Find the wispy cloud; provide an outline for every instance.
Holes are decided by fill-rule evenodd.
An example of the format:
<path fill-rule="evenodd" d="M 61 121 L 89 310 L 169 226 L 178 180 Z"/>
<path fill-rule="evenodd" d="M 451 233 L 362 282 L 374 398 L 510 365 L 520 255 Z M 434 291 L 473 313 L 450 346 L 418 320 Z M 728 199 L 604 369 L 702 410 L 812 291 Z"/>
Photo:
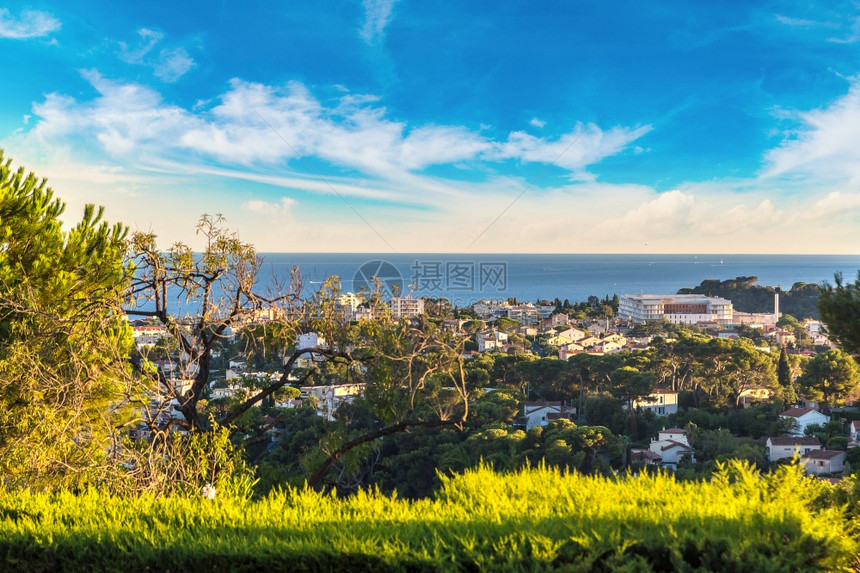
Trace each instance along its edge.
<path fill-rule="evenodd" d="M 829 22 L 789 16 L 778 14 L 775 17 L 776 21 L 784 25 L 797 28 L 836 28 L 835 24 Z"/>
<path fill-rule="evenodd" d="M 146 28 L 142 28 L 137 31 L 138 39 L 133 45 L 125 42 L 119 42 L 120 50 L 119 58 L 130 64 L 141 65 L 149 67 L 155 76 L 164 81 L 170 83 L 177 81 L 195 66 L 195 62 L 186 49 L 180 46 L 166 47 L 156 50 L 156 46 L 164 40 L 164 33 Z"/>
<path fill-rule="evenodd" d="M 766 154 L 763 177 L 768 178 L 787 176 L 809 178 L 827 182 L 840 181 L 853 184 L 860 184 L 860 146 L 856 145 L 860 138 L 860 79 L 853 78 L 848 93 L 828 106 L 813 110 L 782 114 L 785 119 L 793 120 L 798 127 L 775 148 Z"/>
<path fill-rule="evenodd" d="M 622 152 L 629 144 L 650 132 L 652 128 L 648 125 L 636 128 L 616 127 L 606 131 L 595 124 L 577 124 L 573 130 L 555 139 L 539 138 L 524 132 L 512 132 L 507 140 L 499 145 L 497 153 L 499 157 L 518 159 L 525 161 L 543 163 L 552 163 L 575 172 L 583 170 L 588 166 L 596 163 L 609 156 Z"/>
<path fill-rule="evenodd" d="M 363 0 L 363 5 L 365 12 L 365 20 L 360 32 L 362 39 L 369 44 L 376 44 L 381 42 L 384 37 L 385 29 L 391 21 L 393 8 L 398 0 Z"/>
<path fill-rule="evenodd" d="M 61 28 L 61 21 L 51 14 L 46 12 L 35 10 L 23 10 L 17 17 L 12 15 L 7 8 L 0 8 L 0 37 L 14 39 L 24 39 L 47 36 Z"/>
<path fill-rule="evenodd" d="M 795 8 L 805 13 L 801 15 L 791 15 L 783 13 L 774 14 L 773 18 L 778 24 L 790 28 L 792 32 L 801 31 L 818 34 L 818 40 L 839 44 L 853 44 L 860 41 L 860 16 L 857 2 L 850 1 L 848 2 L 834 2 L 819 6 L 812 4 L 803 4 Z"/>
<path fill-rule="evenodd" d="M 99 95 L 83 102 L 61 94 L 50 94 L 33 107 L 33 117 L 23 131 L 3 143 L 33 157 L 50 157 L 45 174 L 80 195 L 80 203 L 96 201 L 116 205 L 124 221 L 158 221 L 165 238 L 182 238 L 176 229 L 181 213 L 228 212 L 247 238 L 264 249 L 279 250 L 290 244 L 313 250 L 378 250 L 383 247 L 360 219 L 341 209 L 332 192 L 357 199 L 356 206 L 386 238 L 397 237 L 396 248 L 403 251 L 461 251 L 530 182 L 516 172 L 506 174 L 505 161 L 553 163 L 574 175 L 597 168 L 599 161 L 618 153 L 636 153 L 636 141 L 651 132 L 651 125 L 630 127 L 577 124 L 567 131 L 538 138 L 518 130 L 495 138 L 459 125 L 415 125 L 392 120 L 377 96 L 346 93 L 334 100 L 320 100 L 301 82 L 278 86 L 234 80 L 225 92 L 192 109 L 165 102 L 158 91 L 140 84 L 111 80 L 90 69 L 82 73 Z M 677 252 L 679 237 L 685 237 L 682 250 L 754 252 L 778 241 L 788 251 L 838 251 L 860 208 L 860 195 L 808 185 L 806 196 L 776 200 L 787 178 L 834 169 L 845 180 L 860 159 L 847 143 L 860 131 L 860 96 L 853 91 L 824 109 L 791 115 L 800 124 L 797 132 L 766 156 L 772 177 L 687 184 L 663 194 L 647 186 L 611 184 L 574 177 L 564 186 L 550 185 L 532 191 L 503 217 L 504 232 L 488 232 L 472 250 L 487 252 L 512 252 L 522 250 L 601 252 Z M 202 196 L 185 190 L 214 181 L 235 190 L 229 179 L 251 182 L 243 199 L 226 204 L 229 193 Z M 433 165 L 459 165 L 476 176 L 454 181 L 432 173 Z M 167 218 L 156 209 L 158 192 L 178 207 Z M 792 230 L 798 227 L 822 229 L 813 245 Z M 327 181 L 320 180 L 298 160 L 295 151 L 318 166 Z M 838 125 L 847 130 L 837 146 L 825 145 Z M 291 144 L 284 145 L 272 127 Z M 260 225 L 260 220 L 284 223 Z"/>
<path fill-rule="evenodd" d="M 120 58 L 127 63 L 138 64 L 143 64 L 144 60 L 151 51 L 163 38 L 163 34 L 159 32 L 145 28 L 140 28 L 137 32 L 138 36 L 138 40 L 134 47 L 123 41 L 119 41 L 120 51 Z"/>
<path fill-rule="evenodd" d="M 94 69 L 81 72 L 97 91 L 97 98 L 79 101 L 63 94 L 49 94 L 33 107 L 33 118 L 12 144 L 19 149 L 30 149 L 40 156 L 78 156 L 83 171 L 104 172 L 104 164 L 124 165 L 122 171 L 110 175 L 118 178 L 153 177 L 179 180 L 204 178 L 244 180 L 282 190 L 323 196 L 350 196 L 379 208 L 409 212 L 409 217 L 424 221 L 424 228 L 438 243 L 457 243 L 446 248 L 465 248 L 465 229 L 488 224 L 480 217 L 463 226 L 463 214 L 488 212 L 486 201 L 508 202 L 531 183 L 518 176 L 498 175 L 506 161 L 556 162 L 559 168 L 578 172 L 609 155 L 625 151 L 627 144 L 646 134 L 650 128 L 602 128 L 596 125 L 576 125 L 568 133 L 538 139 L 515 131 L 499 139 L 459 125 L 413 125 L 391 119 L 377 96 L 346 93 L 336 100 L 319 101 L 304 84 L 294 82 L 280 87 L 233 79 L 227 91 L 189 109 L 165 102 L 157 90 L 137 83 L 107 79 Z M 288 218 L 298 199 L 256 196 L 242 202 L 241 216 L 275 215 Z M 437 165 L 459 165 L 469 182 L 427 174 L 427 169 Z M 143 33 L 141 46 L 126 49 L 128 59 L 145 58 L 152 38 Z M 410 235 L 408 229 L 390 221 L 392 229 L 379 229 L 387 237 Z M 326 180 L 319 179 L 295 154 L 318 165 Z M 426 226 L 442 218 L 459 227 L 459 231 L 440 224 L 431 232 Z M 73 186 L 79 185 L 67 169 L 61 176 Z M 388 219 L 387 215 L 374 218 L 374 226 Z M 367 230 L 360 227 L 350 229 L 359 236 Z M 331 240 L 322 235 L 321 244 Z"/>
<path fill-rule="evenodd" d="M 142 161 L 147 159 L 173 157 L 179 152 L 190 160 L 205 156 L 236 167 L 255 165 L 281 165 L 301 157 L 315 157 L 342 168 L 354 169 L 368 178 L 401 181 L 434 165 L 468 162 L 497 162 L 511 159 L 529 162 L 550 163 L 578 172 L 608 156 L 624 151 L 628 144 L 649 132 L 650 127 L 603 129 L 593 124 L 579 126 L 554 138 L 537 138 L 521 132 L 511 132 L 505 140 L 494 140 L 460 125 L 411 125 L 389 119 L 375 97 L 347 94 L 331 105 L 324 105 L 302 84 L 295 82 L 280 87 L 234 80 L 228 91 L 216 99 L 217 105 L 202 109 L 189 110 L 165 103 L 157 91 L 139 84 L 109 80 L 92 69 L 83 73 L 100 94 L 90 102 L 80 102 L 58 94 L 51 94 L 33 110 L 41 119 L 32 132 L 61 139 L 76 134 L 90 134 L 108 155 Z"/>

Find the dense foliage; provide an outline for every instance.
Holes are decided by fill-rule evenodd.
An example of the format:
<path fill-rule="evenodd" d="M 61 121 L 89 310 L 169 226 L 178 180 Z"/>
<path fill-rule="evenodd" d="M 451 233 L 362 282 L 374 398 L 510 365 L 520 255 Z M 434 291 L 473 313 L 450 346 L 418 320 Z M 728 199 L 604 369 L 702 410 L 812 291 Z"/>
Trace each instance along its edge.
<path fill-rule="evenodd" d="M 79 224 L 64 232 L 59 218 L 65 206 L 42 181 L 22 169 L 13 171 L 0 151 L 0 481 L 31 487 L 67 485 L 105 478 L 117 467 L 110 459 L 116 453 L 115 430 L 129 421 L 129 405 L 139 396 L 130 379 L 126 360 L 132 345 L 131 332 L 120 311 L 121 296 L 126 283 L 122 259 L 125 248 L 125 228 L 101 222 L 102 212 L 88 205 Z"/>
<path fill-rule="evenodd" d="M 819 304 L 821 315 L 831 336 L 842 345 L 845 350 L 852 353 L 860 353 L 860 270 L 853 283 L 844 281 L 840 273 L 835 276 L 835 285 L 825 284 L 821 290 L 821 298 Z"/>
<path fill-rule="evenodd" d="M 779 302 L 780 312 L 803 318 L 809 317 L 818 318 L 819 314 L 817 305 L 820 294 L 820 289 L 817 285 L 800 282 L 793 284 L 790 290 L 784 290 L 780 287 L 757 285 L 758 277 L 740 277 L 723 281 L 717 280 L 705 280 L 696 287 L 679 290 L 679 294 L 699 294 L 722 297 L 731 300 L 735 309 L 743 312 L 772 313 L 774 308 L 774 294 L 779 294 Z"/>
<path fill-rule="evenodd" d="M 662 571 L 669 570 L 830 571 L 849 570 L 858 549 L 842 506 L 831 501 L 840 500 L 856 504 L 851 492 L 803 477 L 793 466 L 763 477 L 739 464 L 731 464 L 709 482 L 680 482 L 664 474 L 615 479 L 588 477 L 541 468 L 501 476 L 482 468 L 445 481 L 435 499 L 409 502 L 367 491 L 343 500 L 309 490 L 287 490 L 256 501 L 220 496 L 214 500 L 140 497 L 136 499 L 110 498 L 97 493 L 43 495 L 26 492 L 0 495 L 0 559 L 23 570 L 76 570 L 84 564 L 90 571 L 191 570 L 231 571 L 258 570 L 469 571 L 473 570 L 528 571 Z"/>

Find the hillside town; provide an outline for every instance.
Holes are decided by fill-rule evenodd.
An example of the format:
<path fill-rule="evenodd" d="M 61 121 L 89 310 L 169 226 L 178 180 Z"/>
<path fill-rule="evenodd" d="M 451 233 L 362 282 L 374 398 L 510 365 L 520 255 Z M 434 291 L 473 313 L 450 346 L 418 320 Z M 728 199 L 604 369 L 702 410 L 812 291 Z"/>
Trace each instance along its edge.
<path fill-rule="evenodd" d="M 464 309 L 446 309 L 444 300 L 394 296 L 381 307 L 370 306 L 359 293 L 339 294 L 334 307 L 346 323 L 375 320 L 381 311 L 397 321 L 432 321 L 462 342 L 465 372 L 475 379 L 470 400 L 504 400 L 515 409 L 494 422 L 510 424 L 510 431 L 531 433 L 561 428 L 600 426 L 615 438 L 600 442 L 597 467 L 611 468 L 657 466 L 681 472 L 701 471 L 704 462 L 740 456 L 764 467 L 795 461 L 808 473 L 838 480 L 848 470 L 860 471 L 860 444 L 857 437 L 860 424 L 855 378 L 841 399 L 804 392 L 799 382 L 813 357 L 836 349 L 821 321 L 807 316 L 801 320 L 780 313 L 778 293 L 774 296 L 772 313 L 738 312 L 727 298 L 688 294 L 638 294 L 591 301 L 587 311 L 560 303 L 481 300 Z M 300 384 L 307 372 L 325 368 L 322 350 L 331 347 L 323 334 L 306 330 L 295 337 L 294 350 L 308 350 L 293 365 L 289 385 L 272 398 L 257 426 L 264 428 L 272 453 L 292 434 L 277 411 L 312 411 L 323 421 L 336 423 L 342 408 L 359 405 L 366 386 L 358 371 L 352 381 L 337 374 L 316 377 L 323 384 Z M 238 345 L 244 331 L 276 320 L 274 312 L 258 313 L 227 331 L 224 353 L 232 351 L 236 356 L 217 356 L 224 370 L 209 382 L 206 398 L 212 402 L 239 400 L 278 376 L 276 365 L 248 358 Z M 132 328 L 139 351 L 152 356 L 170 391 L 152 400 L 175 403 L 195 374 L 183 369 L 182 355 L 163 351 L 169 338 L 163 326 L 139 323 Z M 731 397 L 722 396 L 704 379 L 738 378 L 738 372 L 708 373 L 708 360 L 719 361 L 711 347 L 716 344 L 727 360 L 738 351 L 756 357 L 743 365 L 762 372 L 736 384 Z M 693 342 L 712 354 L 687 367 L 687 378 L 657 374 L 663 354 Z M 709 428 L 698 419 L 712 415 L 742 416 L 755 411 L 759 427 L 735 433 L 724 427 Z M 583 371 L 613 368 L 600 380 L 568 385 L 577 392 L 559 388 L 575 369 Z M 635 373 L 630 392 L 613 379 L 622 370 Z M 162 424 L 183 416 L 177 408 L 159 408 Z M 493 369 L 502 363 L 510 364 L 505 376 L 494 380 Z M 787 366 L 788 381 L 776 372 Z M 593 412 L 598 404 L 612 415 Z M 714 450 L 707 440 L 721 441 Z"/>

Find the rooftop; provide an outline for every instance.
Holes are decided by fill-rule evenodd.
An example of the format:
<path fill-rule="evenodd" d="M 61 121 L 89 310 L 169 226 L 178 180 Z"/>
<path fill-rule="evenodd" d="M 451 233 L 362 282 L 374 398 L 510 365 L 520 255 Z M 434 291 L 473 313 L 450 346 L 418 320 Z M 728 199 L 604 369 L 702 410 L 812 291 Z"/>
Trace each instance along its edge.
<path fill-rule="evenodd" d="M 845 452 L 840 450 L 814 450 L 807 453 L 802 456 L 803 458 L 812 459 L 816 459 L 829 460 L 837 457 L 840 455 L 845 455 Z"/>
<path fill-rule="evenodd" d="M 730 304 L 730 301 L 721 297 L 716 297 L 697 294 L 626 294 L 621 297 L 644 302 L 662 302 L 677 303 L 681 302 L 686 303 L 703 302 L 718 302 Z"/>
<path fill-rule="evenodd" d="M 811 446 L 820 446 L 820 440 L 816 437 L 768 437 L 767 440 L 769 440 L 772 445 L 783 446 L 792 446 L 796 445 Z"/>
<path fill-rule="evenodd" d="M 804 416 L 810 412 L 815 411 L 813 408 L 807 407 L 802 408 L 798 407 L 793 407 L 779 414 L 779 416 L 786 417 L 791 417 L 798 418 Z"/>

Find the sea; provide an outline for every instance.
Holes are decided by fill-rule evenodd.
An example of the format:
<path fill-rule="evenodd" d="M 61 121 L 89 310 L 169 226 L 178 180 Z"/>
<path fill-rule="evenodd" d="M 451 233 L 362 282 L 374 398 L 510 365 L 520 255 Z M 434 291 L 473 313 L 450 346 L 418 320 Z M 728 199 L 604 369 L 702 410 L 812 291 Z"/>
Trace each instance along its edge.
<path fill-rule="evenodd" d="M 308 292 L 314 291 L 328 277 L 335 275 L 340 278 L 342 292 L 357 292 L 377 285 L 390 294 L 447 298 L 457 306 L 467 306 L 483 299 L 504 300 L 512 297 L 523 303 L 557 299 L 573 302 L 585 301 L 591 296 L 602 298 L 616 294 L 672 294 L 685 287 L 694 287 L 707 279 L 727 280 L 742 276 L 756 276 L 759 285 L 778 286 L 787 291 L 797 282 L 815 284 L 833 281 L 835 273 L 841 273 L 847 280 L 854 281 L 860 268 L 860 255 L 685 255 L 565 254 L 499 254 L 477 255 L 440 254 L 343 254 L 321 253 L 263 253 L 264 276 L 284 278 L 297 266 Z"/>

